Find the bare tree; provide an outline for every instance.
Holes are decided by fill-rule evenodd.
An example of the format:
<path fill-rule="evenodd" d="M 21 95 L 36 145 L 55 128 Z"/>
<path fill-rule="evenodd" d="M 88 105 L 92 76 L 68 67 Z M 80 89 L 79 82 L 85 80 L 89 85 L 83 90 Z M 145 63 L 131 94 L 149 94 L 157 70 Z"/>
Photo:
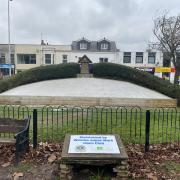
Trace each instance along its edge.
<path fill-rule="evenodd" d="M 164 53 L 168 53 L 171 61 L 176 69 L 174 81 L 175 84 L 178 84 L 179 80 L 180 72 L 180 59 L 179 55 L 180 51 L 180 15 L 176 16 L 169 16 L 167 15 L 169 14 L 165 13 L 161 16 L 160 16 L 154 20 L 154 27 L 153 32 L 157 39 L 158 39 L 158 48 L 162 50 Z M 157 43 L 155 43 L 156 44 L 157 46 Z"/>

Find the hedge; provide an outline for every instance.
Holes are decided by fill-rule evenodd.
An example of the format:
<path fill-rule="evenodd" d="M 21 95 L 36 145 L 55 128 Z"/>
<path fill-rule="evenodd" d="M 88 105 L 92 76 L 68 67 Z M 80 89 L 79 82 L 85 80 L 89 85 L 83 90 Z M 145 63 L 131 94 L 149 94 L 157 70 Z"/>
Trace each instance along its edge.
<path fill-rule="evenodd" d="M 111 63 L 97 63 L 93 65 L 93 71 L 94 77 L 104 78 L 120 80 L 132 82 L 132 83 L 137 84 L 142 86 L 159 92 L 172 98 L 174 98 L 178 100 L 178 105 L 180 105 L 180 86 L 178 85 L 171 84 L 169 81 L 161 79 L 151 74 L 137 69 L 122 65 Z"/>
<path fill-rule="evenodd" d="M 80 73 L 80 68 L 78 64 L 74 63 L 69 63 L 65 64 L 53 65 L 42 66 L 35 68 L 30 69 L 17 74 L 16 75 L 9 78 L 0 80 L 0 93 L 12 88 L 22 85 L 35 82 L 46 80 L 64 78 L 71 78 L 76 77 L 77 74 Z"/>
<path fill-rule="evenodd" d="M 93 73 L 94 77 L 105 78 L 119 80 L 128 81 L 159 92 L 173 98 L 176 98 L 178 101 L 178 105 L 180 105 L 180 86 L 178 85 L 171 84 L 169 81 L 163 80 L 148 73 L 143 71 L 132 68 L 127 66 L 111 63 L 97 63 L 93 65 Z M 43 66 L 27 70 L 9 78 L 0 80 L 0 93 L 1 93 L 9 89 L 22 85 L 35 82 L 46 80 L 64 78 L 71 78 L 76 77 L 77 74 L 80 73 L 80 69 L 79 64 L 75 63 L 66 63 L 68 64 L 51 65 Z"/>

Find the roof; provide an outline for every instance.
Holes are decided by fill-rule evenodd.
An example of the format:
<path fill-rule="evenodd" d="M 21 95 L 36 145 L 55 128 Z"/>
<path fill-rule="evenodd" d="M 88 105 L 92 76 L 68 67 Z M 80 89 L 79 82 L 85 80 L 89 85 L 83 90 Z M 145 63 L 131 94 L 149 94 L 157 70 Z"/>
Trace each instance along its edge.
<path fill-rule="evenodd" d="M 84 39 L 86 38 L 81 38 L 80 40 L 74 41 L 73 40 L 71 47 L 72 45 L 72 51 L 83 51 L 98 52 L 102 52 L 100 51 L 107 52 L 115 52 L 119 51 L 116 46 L 116 45 L 115 41 L 111 41 L 106 39 L 107 38 L 104 38 L 98 41 L 91 41 Z M 105 50 L 102 50 L 98 47 L 100 47 L 101 42 L 103 42 L 106 41 L 109 45 L 109 49 Z M 79 44 L 82 42 L 87 42 L 88 44 L 88 49 L 84 50 L 82 50 L 79 48 Z"/>
<path fill-rule="evenodd" d="M 85 54 L 83 57 L 79 58 L 78 64 L 79 63 L 92 63 L 92 62 Z"/>

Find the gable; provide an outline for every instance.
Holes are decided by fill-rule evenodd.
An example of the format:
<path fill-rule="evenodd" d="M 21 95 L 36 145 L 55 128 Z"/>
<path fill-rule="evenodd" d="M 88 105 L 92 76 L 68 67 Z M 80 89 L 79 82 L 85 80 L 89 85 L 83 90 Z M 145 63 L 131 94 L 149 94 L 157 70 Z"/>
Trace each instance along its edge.
<path fill-rule="evenodd" d="M 85 54 L 83 57 L 79 58 L 78 64 L 79 63 L 92 63 L 92 62 Z"/>

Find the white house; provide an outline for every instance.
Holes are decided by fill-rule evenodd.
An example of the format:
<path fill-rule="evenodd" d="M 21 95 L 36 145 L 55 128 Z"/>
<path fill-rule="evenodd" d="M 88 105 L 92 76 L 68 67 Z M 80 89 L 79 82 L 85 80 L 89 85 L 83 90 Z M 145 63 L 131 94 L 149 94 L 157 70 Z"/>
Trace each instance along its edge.
<path fill-rule="evenodd" d="M 157 67 L 162 67 L 163 65 L 163 54 L 162 52 L 153 50 L 154 51 L 150 51 L 142 52 L 144 51 L 132 52 L 129 51 L 123 52 L 116 48 L 116 43 L 113 41 L 108 40 L 105 38 L 98 41 L 91 41 L 84 38 L 81 39 L 76 41 L 72 41 L 71 57 L 69 61 L 75 62 L 79 62 L 78 61 L 79 58 L 85 55 L 94 63 L 101 62 L 109 62 L 126 65 L 129 66 L 147 71 L 154 73 L 154 68 Z"/>

